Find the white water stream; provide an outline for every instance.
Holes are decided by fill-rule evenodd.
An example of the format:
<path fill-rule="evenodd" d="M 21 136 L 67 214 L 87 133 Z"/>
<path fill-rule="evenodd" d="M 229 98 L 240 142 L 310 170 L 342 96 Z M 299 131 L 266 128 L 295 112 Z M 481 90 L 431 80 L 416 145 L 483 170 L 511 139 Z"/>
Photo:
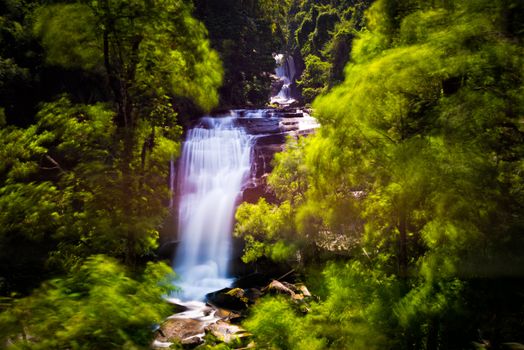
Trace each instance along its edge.
<path fill-rule="evenodd" d="M 233 228 L 234 214 L 242 186 L 249 173 L 251 165 L 250 159 L 252 146 L 251 137 L 241 128 L 234 126 L 234 117 L 211 118 L 207 117 L 201 119 L 199 126 L 189 130 L 184 144 L 178 172 L 180 201 L 179 202 L 179 224 L 178 228 L 180 243 L 177 249 L 174 270 L 181 278 L 175 283 L 182 289 L 181 300 L 203 300 L 206 294 L 229 286 L 232 281 L 228 277 L 228 273 L 232 247 L 231 233 Z"/>
<path fill-rule="evenodd" d="M 277 67 L 275 72 L 277 76 L 282 82 L 283 84 L 280 90 L 276 96 L 271 97 L 270 102 L 272 104 L 278 104 L 283 106 L 287 106 L 296 101 L 291 96 L 291 91 L 290 87 L 294 80 L 296 73 L 295 65 L 294 64 L 294 60 L 292 56 L 285 56 L 282 54 L 275 54 L 274 57 L 277 64 Z"/>
<path fill-rule="evenodd" d="M 271 109 L 231 111 L 231 116 L 213 118 L 209 117 L 202 118 L 197 126 L 188 131 L 179 163 L 177 176 L 178 210 L 178 232 L 179 242 L 173 268 L 180 278 L 175 283 L 182 291 L 177 297 L 182 301 L 204 300 L 206 294 L 228 287 L 232 281 L 228 273 L 232 250 L 232 234 L 235 212 L 241 190 L 250 173 L 253 136 L 248 135 L 243 128 L 234 124 L 238 118 L 271 120 L 281 112 Z M 275 73 L 284 83 L 279 93 L 271 98 L 271 102 L 286 106 L 295 101 L 290 94 L 290 86 L 296 74 L 293 57 L 278 54 L 274 56 L 278 66 Z M 298 132 L 317 127 L 316 120 L 304 112 L 298 122 Z M 283 128 L 283 124 L 277 122 L 276 127 Z M 175 173 L 171 162 L 171 174 Z M 285 122 L 289 123 L 291 119 L 287 118 Z M 170 208 L 175 204 L 171 200 Z M 171 178 L 171 185 L 175 181 Z"/>

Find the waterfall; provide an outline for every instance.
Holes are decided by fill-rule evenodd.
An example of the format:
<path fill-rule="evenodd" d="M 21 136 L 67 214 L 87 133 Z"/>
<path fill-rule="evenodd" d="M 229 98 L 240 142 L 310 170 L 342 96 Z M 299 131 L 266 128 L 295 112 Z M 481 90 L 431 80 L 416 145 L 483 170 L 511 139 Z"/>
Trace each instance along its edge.
<path fill-rule="evenodd" d="M 178 171 L 179 192 L 179 224 L 178 229 L 180 242 L 177 250 L 174 269 L 181 279 L 175 283 L 182 289 L 181 298 L 187 300 L 202 300 L 207 293 L 226 287 L 232 282 L 228 277 L 228 268 L 232 247 L 231 237 L 234 219 L 234 214 L 242 186 L 250 172 L 251 138 L 243 129 L 234 125 L 235 117 L 225 117 L 217 118 L 203 117 L 198 126 L 189 130 L 183 148 Z"/>
<path fill-rule="evenodd" d="M 291 96 L 290 86 L 293 82 L 296 75 L 296 71 L 294 63 L 294 60 L 292 56 L 285 56 L 282 54 L 275 54 L 274 57 L 277 64 L 277 67 L 275 72 L 277 76 L 283 84 L 280 90 L 276 96 L 271 97 L 270 104 L 288 105 L 296 101 Z"/>
<path fill-rule="evenodd" d="M 170 165 L 169 184 L 170 192 L 171 194 L 169 204 L 169 209 L 172 210 L 174 206 L 174 200 L 175 180 L 175 164 L 174 157 L 172 154 L 170 161 Z"/>

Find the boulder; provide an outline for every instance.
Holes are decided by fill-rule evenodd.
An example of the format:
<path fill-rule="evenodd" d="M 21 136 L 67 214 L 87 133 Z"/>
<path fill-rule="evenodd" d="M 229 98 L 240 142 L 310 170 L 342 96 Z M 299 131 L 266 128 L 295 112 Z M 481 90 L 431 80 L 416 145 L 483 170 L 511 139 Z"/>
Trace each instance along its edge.
<path fill-rule="evenodd" d="M 296 293 L 290 288 L 282 283 L 276 280 L 273 280 L 268 286 L 263 289 L 263 292 L 272 292 L 280 294 L 286 294 L 294 298 Z"/>
<path fill-rule="evenodd" d="M 184 312 L 189 310 L 189 308 L 187 306 L 179 304 L 177 299 L 172 299 L 168 298 L 167 297 L 166 302 L 172 306 L 172 310 L 173 314 Z"/>
<path fill-rule="evenodd" d="M 248 134 L 255 135 L 276 133 L 280 132 L 279 125 L 279 118 L 274 118 L 269 117 L 267 118 L 240 118 L 236 120 L 236 124 L 244 128 Z"/>
<path fill-rule="evenodd" d="M 224 288 L 224 289 L 211 293 L 207 294 L 206 297 L 207 302 L 214 307 L 239 312 L 247 309 L 248 299 L 244 295 L 243 289 L 239 288 Z"/>
<path fill-rule="evenodd" d="M 222 342 L 227 343 L 235 342 L 236 344 L 240 343 L 247 344 L 252 335 L 244 329 L 239 326 L 231 324 L 222 320 L 217 321 L 217 322 L 206 327 L 206 331 L 210 333 L 218 340 Z"/>
<path fill-rule="evenodd" d="M 161 325 L 160 329 L 157 333 L 156 342 L 161 343 L 165 343 L 170 342 L 175 343 L 179 343 L 187 347 L 193 347 L 203 343 L 203 337 L 205 333 L 205 324 L 202 322 L 197 320 L 184 318 L 169 318 Z"/>
<path fill-rule="evenodd" d="M 242 317 L 240 313 L 234 312 L 229 310 L 218 308 L 217 307 L 214 315 L 219 318 L 223 320 L 235 323 L 240 321 Z"/>

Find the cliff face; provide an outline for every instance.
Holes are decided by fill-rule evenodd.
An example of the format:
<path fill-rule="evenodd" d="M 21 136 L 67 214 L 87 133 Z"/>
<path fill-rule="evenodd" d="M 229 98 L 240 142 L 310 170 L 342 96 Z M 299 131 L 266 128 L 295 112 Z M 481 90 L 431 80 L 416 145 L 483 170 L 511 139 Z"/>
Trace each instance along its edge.
<path fill-rule="evenodd" d="M 248 110 L 238 111 L 239 117 L 237 120 L 238 125 L 244 127 L 248 134 L 253 135 L 254 143 L 252 158 L 251 179 L 243 189 L 242 202 L 256 203 L 259 198 L 263 197 L 271 203 L 275 200 L 274 194 L 267 184 L 266 180 L 273 167 L 273 160 L 275 153 L 282 151 L 285 146 L 286 138 L 291 137 L 296 138 L 300 136 L 311 134 L 319 126 L 315 119 L 309 115 L 309 111 L 295 108 L 287 108 L 283 109 Z"/>

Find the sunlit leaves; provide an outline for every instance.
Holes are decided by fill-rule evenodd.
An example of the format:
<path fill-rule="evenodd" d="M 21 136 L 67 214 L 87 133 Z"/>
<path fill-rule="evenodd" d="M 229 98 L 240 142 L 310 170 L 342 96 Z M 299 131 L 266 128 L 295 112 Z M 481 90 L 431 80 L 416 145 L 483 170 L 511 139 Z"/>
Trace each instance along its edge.
<path fill-rule="evenodd" d="M 256 205 L 244 203 L 237 209 L 236 216 L 236 220 L 240 223 L 235 226 L 235 235 L 239 237 L 243 237 L 246 243 L 243 259 L 246 262 L 254 261 L 264 256 L 268 256 L 281 261 L 291 257 L 294 250 L 292 246 L 297 239 L 293 234 L 294 233 L 292 208 L 289 202 L 285 202 L 280 205 L 272 205 L 261 199 Z"/>
<path fill-rule="evenodd" d="M 9 339 L 13 349 L 47 349 L 57 347 L 84 349 L 104 348 L 109 349 L 143 349 L 148 346 L 154 334 L 149 327 L 162 321 L 169 311 L 169 305 L 162 300 L 162 296 L 172 291 L 173 287 L 169 281 L 169 267 L 162 264 L 149 264 L 142 276 L 134 280 L 125 269 L 115 261 L 103 256 L 93 256 L 80 266 L 76 266 L 67 277 L 52 280 L 46 283 L 31 296 L 17 301 L 13 308 L 0 315 L 0 340 L 4 342 Z M 31 334 L 29 340 L 25 334 Z"/>
<path fill-rule="evenodd" d="M 296 155 L 294 147 L 277 159 L 277 171 L 291 159 L 301 159 L 301 167 L 290 166 L 293 176 L 281 177 L 277 183 L 284 195 L 299 198 L 293 212 L 297 234 L 312 237 L 323 230 L 360 238 L 358 248 L 351 250 L 352 260 L 348 265 L 328 271 L 329 294 L 318 314 L 330 310 L 329 319 L 318 316 L 322 321 L 313 326 L 316 332 L 324 328 L 343 338 L 352 331 L 355 321 L 367 336 L 376 332 L 387 337 L 367 343 L 356 343 L 351 348 L 419 348 L 461 346 L 471 340 L 471 335 L 455 334 L 457 319 L 462 319 L 464 310 L 478 307 L 465 300 L 471 280 L 488 277 L 497 280 L 509 276 L 521 276 L 522 228 L 522 171 L 524 135 L 522 131 L 523 47 L 505 24 L 509 2 L 465 1 L 458 3 L 378 0 L 368 12 L 368 28 L 354 44 L 351 63 L 346 67 L 346 78 L 343 83 L 315 101 L 313 106 L 323 128 L 301 148 L 302 156 Z M 297 177 L 306 179 L 302 194 L 292 193 Z M 333 348 L 337 348 L 337 339 L 322 335 Z M 357 332 L 343 344 L 362 340 Z M 489 316 L 469 310 L 486 321 Z M 349 324 L 341 327 L 332 319 Z M 491 309 L 492 316 L 499 313 Z"/>
<path fill-rule="evenodd" d="M 124 84 L 132 89 L 134 95 L 162 96 L 165 94 L 176 95 L 191 99 L 204 110 L 209 110 L 218 103 L 217 88 L 221 85 L 222 73 L 219 57 L 209 46 L 206 30 L 201 23 L 191 17 L 191 6 L 185 1 L 169 1 L 155 2 L 153 6 L 149 6 L 147 1 L 101 1 L 57 4 L 40 7 L 35 14 L 34 29 L 47 51 L 47 63 L 66 67 L 102 71 L 111 76 L 117 74 Z"/>
<path fill-rule="evenodd" d="M 41 183 L 17 184 L 5 186 L 0 189 L 0 223 L 3 233 L 0 239 L 16 239 L 16 235 L 23 235 L 31 240 L 40 241 L 45 237 L 49 237 L 60 223 L 61 217 L 61 209 L 58 203 L 59 194 L 57 188 L 50 183 L 43 182 Z M 6 245 L 4 249 L 10 249 Z"/>
<path fill-rule="evenodd" d="M 325 270 L 324 275 L 328 296 L 322 303 L 313 303 L 307 314 L 297 312 L 300 307 L 282 299 L 265 299 L 255 306 L 253 312 L 243 325 L 254 334 L 257 344 L 267 348 L 290 349 L 298 348 L 307 349 L 371 349 L 394 348 L 395 342 L 388 337 L 394 334 L 390 327 L 394 324 L 394 316 L 390 312 L 390 304 L 398 297 L 399 287 L 395 277 L 384 275 L 379 269 L 374 270 L 357 262 L 346 264 L 330 264 Z"/>
<path fill-rule="evenodd" d="M 103 55 L 101 43 L 97 41 L 96 32 L 96 19 L 94 15 L 87 5 L 79 3 L 74 3 L 70 4 L 56 4 L 40 8 L 35 15 L 36 20 L 34 26 L 35 34 L 41 38 L 42 44 L 47 49 L 47 54 L 46 59 L 49 64 L 90 69 L 100 68 L 103 61 Z"/>

